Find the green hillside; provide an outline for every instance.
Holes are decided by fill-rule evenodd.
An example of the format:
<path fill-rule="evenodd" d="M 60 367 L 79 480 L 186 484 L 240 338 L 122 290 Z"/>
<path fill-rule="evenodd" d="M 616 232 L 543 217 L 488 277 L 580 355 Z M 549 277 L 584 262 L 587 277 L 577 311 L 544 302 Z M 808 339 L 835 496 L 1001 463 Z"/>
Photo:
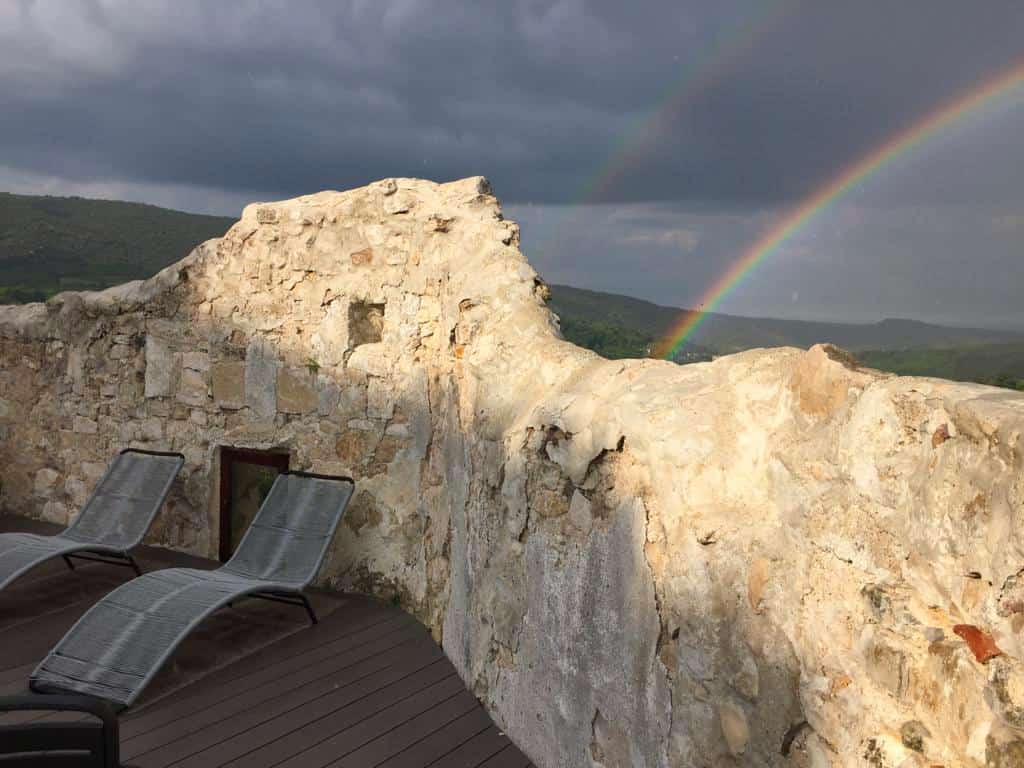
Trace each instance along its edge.
<path fill-rule="evenodd" d="M 905 320 L 884 320 L 874 324 L 862 325 L 759 319 L 713 314 L 707 318 L 694 338 L 676 358 L 677 362 L 691 362 L 754 347 L 793 346 L 806 348 L 818 342 L 830 342 L 852 351 L 860 363 L 873 368 L 908 375 L 929 376 L 1024 389 L 1024 335 L 995 331 L 946 327 Z M 646 357 L 649 346 L 676 323 L 684 311 L 621 295 L 584 290 L 562 285 L 553 285 L 550 306 L 561 317 L 563 333 L 569 340 L 610 357 Z"/>
<path fill-rule="evenodd" d="M 746 317 L 709 313 L 692 339 L 692 344 L 723 354 L 756 347 L 794 346 L 806 348 L 816 343 L 829 342 L 852 351 L 915 348 L 951 348 L 974 345 L 1023 341 L 1024 335 L 999 331 L 941 326 L 910 320 L 888 319 L 872 324 L 848 324 Z M 665 307 L 627 296 L 580 289 L 562 285 L 552 285 L 551 308 L 563 318 L 621 326 L 654 337 L 663 335 L 682 317 L 686 310 L 674 307 Z"/>
<path fill-rule="evenodd" d="M 864 351 L 857 354 L 859 361 L 866 366 L 905 375 L 930 376 L 961 381 L 971 381 L 1024 390 L 1024 342 L 1012 344 L 994 344 L 945 350 L 927 349 L 885 350 Z"/>
<path fill-rule="evenodd" d="M 197 243 L 221 235 L 234 223 L 233 219 L 184 213 L 143 204 L 75 198 L 39 197 L 0 193 L 0 303 L 39 301 L 63 290 L 100 289 L 135 279 L 148 277 L 185 256 Z M 808 347 L 817 342 L 830 342 L 854 352 L 865 365 L 899 373 L 975 381 L 1013 387 L 1024 387 L 1024 334 L 946 327 L 906 320 L 887 320 L 865 325 L 795 321 L 710 314 L 674 359 L 683 364 L 754 347 L 789 346 Z M 648 356 L 651 345 L 681 319 L 684 310 L 617 294 L 553 285 L 550 306 L 560 316 L 563 333 L 570 340 L 610 358 L 636 358 Z"/>
<path fill-rule="evenodd" d="M 184 213 L 143 204 L 73 198 L 28 196 L 0 193 L 0 303 L 24 302 L 44 299 L 63 290 L 101 289 L 131 280 L 149 277 L 168 265 L 184 257 L 197 243 L 221 235 L 234 223 L 233 219 Z"/>

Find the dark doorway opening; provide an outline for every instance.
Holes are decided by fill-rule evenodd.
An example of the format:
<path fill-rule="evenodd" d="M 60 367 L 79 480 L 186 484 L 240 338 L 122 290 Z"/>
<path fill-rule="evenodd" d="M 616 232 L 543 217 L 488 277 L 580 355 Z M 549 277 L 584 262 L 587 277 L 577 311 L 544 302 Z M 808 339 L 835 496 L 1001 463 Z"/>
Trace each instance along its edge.
<path fill-rule="evenodd" d="M 225 563 L 231 556 L 269 491 L 277 475 L 289 469 L 289 454 L 284 452 L 221 447 L 220 461 L 220 535 L 219 560 Z"/>

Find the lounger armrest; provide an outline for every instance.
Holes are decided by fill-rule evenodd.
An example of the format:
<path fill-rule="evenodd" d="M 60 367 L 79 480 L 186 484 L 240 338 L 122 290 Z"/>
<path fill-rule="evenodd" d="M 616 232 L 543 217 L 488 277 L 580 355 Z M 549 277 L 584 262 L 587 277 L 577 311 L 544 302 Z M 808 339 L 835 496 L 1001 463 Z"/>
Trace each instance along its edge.
<path fill-rule="evenodd" d="M 354 486 L 356 481 L 351 477 L 346 475 L 335 475 L 318 473 L 296 470 L 287 470 L 281 474 L 300 477 L 334 481 L 345 482 Z"/>
<path fill-rule="evenodd" d="M 100 729 L 100 742 L 92 742 L 102 750 L 102 754 L 92 753 L 105 767 L 116 768 L 120 765 L 119 760 L 120 737 L 118 720 L 115 709 L 109 704 L 98 699 L 74 695 L 26 695 L 0 697 L 0 712 L 49 711 L 84 713 L 98 718 L 101 722 L 94 727 Z M 17 739 L 27 740 L 31 748 L 38 749 L 41 743 L 50 748 L 60 748 L 64 739 L 70 740 L 78 748 L 81 730 L 86 724 L 28 723 L 21 725 L 0 725 L 0 731 L 5 731 L 15 742 L 6 746 L 18 747 Z"/>
<path fill-rule="evenodd" d="M 123 454 L 132 453 L 144 455 L 154 456 L 171 457 L 178 458 L 184 461 L 185 457 L 183 453 L 176 451 L 161 451 L 136 448 L 126 448 L 119 451 L 119 454 Z"/>
<path fill-rule="evenodd" d="M 117 729 L 118 723 L 116 712 L 112 705 L 95 698 L 75 695 L 41 695 L 24 694 L 24 695 L 0 697 L 0 712 L 39 711 L 59 711 L 78 712 L 92 715 L 100 719 L 105 727 Z"/>

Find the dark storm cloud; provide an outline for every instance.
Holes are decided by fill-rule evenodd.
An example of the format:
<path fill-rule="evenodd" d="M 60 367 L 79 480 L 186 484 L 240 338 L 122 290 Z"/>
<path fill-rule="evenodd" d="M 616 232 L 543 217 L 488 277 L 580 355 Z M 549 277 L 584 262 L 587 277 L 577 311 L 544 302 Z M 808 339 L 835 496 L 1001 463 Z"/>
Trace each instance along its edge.
<path fill-rule="evenodd" d="M 12 0 L 0 5 L 0 190 L 140 200 L 186 210 L 237 214 L 247 202 L 357 186 L 385 176 L 418 176 L 442 180 L 478 174 L 489 176 L 509 215 L 522 223 L 525 253 L 548 280 L 636 295 L 670 305 L 691 306 L 800 198 L 931 109 L 1024 60 L 1024 4 L 1016 0 L 862 0 L 741 0 L 638 2 L 615 0 L 237 0 Z M 1024 100 L 1017 97 L 973 114 L 892 163 L 825 210 L 763 262 L 719 307 L 739 314 L 869 321 L 891 316 L 1024 328 L 1017 288 L 1024 283 L 1024 186 L 1020 185 Z"/>
<path fill-rule="evenodd" d="M 716 206 L 775 204 L 800 195 L 919 113 L 999 70 L 1023 53 L 1024 6 L 1015 2 L 790 2 L 766 14 L 767 0 L 707 3 L 548 2 L 294 2 L 226 3 L 93 0 L 79 4 L 53 1 L 9 3 L 0 13 L 0 164 L 12 170 L 84 182 L 98 179 L 285 196 L 323 188 L 345 188 L 387 175 L 419 175 L 442 179 L 484 173 L 507 201 L 587 201 L 588 184 L 677 86 L 704 72 L 708 86 L 655 121 L 629 168 L 598 196 L 612 201 L 681 200 Z M 1002 199 L 1021 190 L 1009 163 L 987 162 L 988 174 L 961 187 L 958 194 Z M 772 16 L 776 17 L 740 56 L 732 43 Z M 937 195 L 934 182 L 905 190 Z"/>

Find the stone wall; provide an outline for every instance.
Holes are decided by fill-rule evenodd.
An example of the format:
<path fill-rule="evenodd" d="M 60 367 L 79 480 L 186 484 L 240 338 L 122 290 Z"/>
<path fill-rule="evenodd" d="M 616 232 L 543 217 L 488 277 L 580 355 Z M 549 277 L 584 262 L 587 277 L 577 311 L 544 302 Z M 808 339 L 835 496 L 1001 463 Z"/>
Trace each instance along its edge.
<path fill-rule="evenodd" d="M 519 252 L 518 233 L 480 178 L 443 185 L 399 178 L 352 191 L 249 206 L 234 228 L 152 279 L 99 293 L 63 294 L 45 304 L 0 308 L 0 502 L 3 508 L 66 523 L 115 451 L 128 444 L 183 451 L 187 465 L 150 540 L 201 554 L 217 552 L 218 447 L 287 448 L 298 468 L 355 476 L 358 489 L 321 581 L 398 600 L 432 628 L 468 684 L 539 766 L 1007 766 L 1024 764 L 1024 535 L 1024 475 L 1021 455 L 1024 397 L 986 387 L 895 377 L 861 369 L 832 348 L 756 350 L 685 368 L 659 361 L 607 361 L 562 341 L 542 283 Z"/>

